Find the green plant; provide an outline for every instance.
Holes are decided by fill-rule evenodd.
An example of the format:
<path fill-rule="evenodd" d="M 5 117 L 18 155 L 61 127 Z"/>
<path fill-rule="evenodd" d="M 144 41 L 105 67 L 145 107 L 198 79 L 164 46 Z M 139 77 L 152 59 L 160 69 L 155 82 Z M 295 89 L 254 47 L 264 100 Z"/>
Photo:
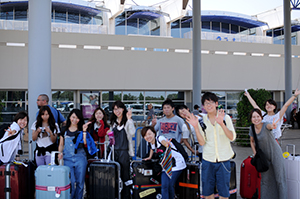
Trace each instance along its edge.
<path fill-rule="evenodd" d="M 237 110 L 238 114 L 236 124 L 236 132 L 237 136 L 235 142 L 239 145 L 246 146 L 250 146 L 248 131 L 248 130 L 244 128 L 239 128 L 242 127 L 248 127 L 252 124 L 249 120 L 249 114 L 250 112 L 253 108 L 246 96 L 244 96 L 244 91 L 239 94 L 239 96 L 240 100 L 237 105 Z M 271 98 L 271 94 L 270 92 L 263 89 L 253 90 L 255 89 L 249 89 L 248 91 L 258 106 L 263 110 L 264 110 L 264 105 L 265 101 Z"/>
<path fill-rule="evenodd" d="M 240 93 L 240 100 L 237 105 L 237 111 L 238 113 L 236 125 L 238 127 L 249 127 L 251 123 L 249 120 L 249 114 L 250 112 L 253 108 L 246 96 L 244 96 L 244 91 Z M 269 99 L 272 97 L 270 92 L 263 89 L 253 90 L 255 89 L 249 89 L 248 91 L 258 106 L 263 110 L 264 110 L 264 103 Z"/>

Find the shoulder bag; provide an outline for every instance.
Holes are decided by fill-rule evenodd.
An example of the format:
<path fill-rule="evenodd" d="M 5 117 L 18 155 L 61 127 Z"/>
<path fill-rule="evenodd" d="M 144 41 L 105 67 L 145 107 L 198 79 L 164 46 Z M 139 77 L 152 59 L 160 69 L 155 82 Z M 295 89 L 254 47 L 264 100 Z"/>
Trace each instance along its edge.
<path fill-rule="evenodd" d="M 255 167 L 258 172 L 266 172 L 269 168 L 269 162 L 266 158 L 265 154 L 264 153 L 259 147 L 256 133 L 254 127 L 253 123 L 251 126 L 251 128 L 253 133 L 254 141 L 255 139 L 256 152 L 255 156 L 251 159 L 251 164 Z"/>

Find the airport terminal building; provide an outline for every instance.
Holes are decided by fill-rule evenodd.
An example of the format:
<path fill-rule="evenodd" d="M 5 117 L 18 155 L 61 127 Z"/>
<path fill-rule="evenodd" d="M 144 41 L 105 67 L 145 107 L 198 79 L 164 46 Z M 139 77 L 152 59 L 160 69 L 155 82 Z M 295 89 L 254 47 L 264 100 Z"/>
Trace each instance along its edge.
<path fill-rule="evenodd" d="M 170 98 L 177 104 L 183 104 L 192 105 L 193 76 L 192 51 L 192 40 L 193 22 L 191 0 L 170 0 L 151 6 L 136 5 L 129 0 L 105 0 L 101 1 L 67 0 L 52 0 L 52 6 L 51 17 L 52 21 L 51 26 L 52 33 L 51 42 L 51 74 L 52 104 L 66 115 L 73 107 L 82 108 L 88 118 L 93 106 L 100 105 L 109 113 L 111 103 L 116 100 L 121 100 L 134 110 L 135 119 L 142 120 L 147 112 L 145 104 L 153 103 L 156 112 L 160 113 L 160 105 L 166 98 Z M 237 12 L 201 11 L 202 31 L 201 36 L 202 42 L 201 61 L 202 73 L 201 77 L 202 91 L 209 91 L 216 92 L 220 98 L 220 102 L 232 117 L 236 117 L 236 105 L 239 100 L 239 94 L 246 88 L 263 88 L 272 92 L 280 107 L 285 100 L 284 95 L 285 83 L 283 13 L 283 7 L 279 7 L 251 17 Z M 0 57 L 1 63 L 0 84 L 1 116 L 4 122 L 10 122 L 15 114 L 21 110 L 27 110 L 28 82 L 28 1 L 14 0 L 0 0 Z M 300 87 L 300 21 L 292 18 L 292 90 Z"/>

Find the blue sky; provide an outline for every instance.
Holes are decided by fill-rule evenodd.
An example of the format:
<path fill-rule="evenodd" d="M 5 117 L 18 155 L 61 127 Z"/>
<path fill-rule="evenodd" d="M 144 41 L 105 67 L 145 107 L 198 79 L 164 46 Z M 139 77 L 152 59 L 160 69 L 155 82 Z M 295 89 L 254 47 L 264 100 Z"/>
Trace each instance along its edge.
<path fill-rule="evenodd" d="M 270 10 L 282 5 L 284 0 L 201 0 L 201 9 L 204 10 L 216 10 L 227 11 L 245 14 L 249 15 L 253 15 L 261 13 L 265 11 Z M 133 0 L 135 2 L 140 5 L 152 5 L 159 2 L 161 2 L 164 0 Z M 292 18 L 300 18 L 300 10 L 294 10 L 296 11 L 292 11 Z M 190 0 L 190 1 L 192 5 L 192 0 Z M 127 0 L 128 2 L 132 0 L 128 0 Z"/>

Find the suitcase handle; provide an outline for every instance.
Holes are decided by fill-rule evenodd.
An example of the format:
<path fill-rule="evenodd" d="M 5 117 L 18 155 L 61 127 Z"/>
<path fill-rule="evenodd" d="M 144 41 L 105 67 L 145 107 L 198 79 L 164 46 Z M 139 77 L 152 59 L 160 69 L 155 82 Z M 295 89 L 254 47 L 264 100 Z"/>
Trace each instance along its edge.
<path fill-rule="evenodd" d="M 121 178 L 119 178 L 119 192 L 120 194 L 123 188 L 123 183 Z"/>
<path fill-rule="evenodd" d="M 108 158 L 107 155 L 107 146 L 108 146 L 110 142 L 108 141 L 106 141 L 102 143 L 98 142 L 97 141 L 97 145 L 104 145 L 104 159 L 106 160 Z"/>
<path fill-rule="evenodd" d="M 60 154 L 60 152 L 58 151 L 52 151 L 51 154 L 51 160 L 50 165 L 56 165 L 55 162 L 55 160 L 56 154 Z M 60 166 L 62 166 L 62 159 L 61 159 L 58 161 Z"/>
<path fill-rule="evenodd" d="M 293 147 L 293 153 L 292 156 L 294 161 L 295 159 L 295 145 L 293 144 L 288 144 L 286 145 L 286 149 L 287 153 L 290 145 L 291 146 Z"/>

